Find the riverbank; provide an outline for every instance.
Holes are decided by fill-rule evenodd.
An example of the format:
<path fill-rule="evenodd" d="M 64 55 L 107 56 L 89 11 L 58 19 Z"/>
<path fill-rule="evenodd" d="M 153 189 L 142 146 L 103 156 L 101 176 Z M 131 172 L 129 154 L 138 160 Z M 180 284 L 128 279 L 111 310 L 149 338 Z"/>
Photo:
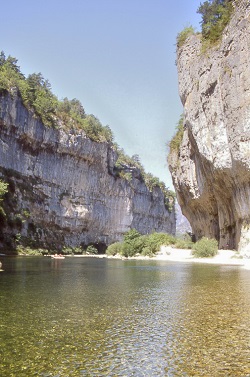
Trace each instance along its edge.
<path fill-rule="evenodd" d="M 186 249 L 176 249 L 169 246 L 163 246 L 160 251 L 155 257 L 155 259 L 174 261 L 186 262 L 203 263 L 215 264 L 232 265 L 239 265 L 244 267 L 250 269 L 250 259 L 242 258 L 239 253 L 233 250 L 218 250 L 218 254 L 216 256 L 207 258 L 194 258 L 192 254 L 192 250 Z"/>
<path fill-rule="evenodd" d="M 192 254 L 192 250 L 188 249 L 177 249 L 170 246 L 162 246 L 160 251 L 155 256 L 151 257 L 138 256 L 130 257 L 129 259 L 146 260 L 151 260 L 168 261 L 179 262 L 202 263 L 207 264 L 230 265 L 240 266 L 246 269 L 250 270 L 250 259 L 242 258 L 236 251 L 230 250 L 219 250 L 217 255 L 213 257 L 207 258 L 194 258 Z M 111 257 L 104 255 L 100 257 L 128 259 L 124 257 L 118 256 Z"/>
<path fill-rule="evenodd" d="M 231 265 L 240 266 L 245 269 L 250 270 L 250 258 L 243 258 L 237 251 L 231 250 L 219 250 L 217 255 L 213 257 L 205 258 L 194 258 L 191 249 L 178 249 L 171 246 L 162 246 L 160 251 L 152 257 L 139 255 L 127 258 L 121 255 L 117 254 L 114 256 L 110 256 L 106 254 L 77 254 L 65 255 L 65 257 L 77 257 L 82 258 L 82 257 L 105 258 L 111 259 L 136 260 L 155 260 L 162 261 L 183 262 L 209 264 L 227 265 Z M 23 254 L 18 256 L 44 256 L 40 253 L 38 254 Z M 44 257 L 49 257 L 54 256 L 49 254 L 45 254 Z M 0 255 L 3 257 L 12 255 L 2 254 Z"/>

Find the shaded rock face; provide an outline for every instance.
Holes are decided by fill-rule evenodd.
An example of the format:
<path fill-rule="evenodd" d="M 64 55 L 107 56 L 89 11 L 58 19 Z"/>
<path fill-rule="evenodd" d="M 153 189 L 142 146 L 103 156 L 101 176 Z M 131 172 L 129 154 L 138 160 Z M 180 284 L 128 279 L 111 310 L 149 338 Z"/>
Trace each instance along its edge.
<path fill-rule="evenodd" d="M 137 171 L 133 171 L 131 183 L 117 176 L 114 165 L 117 159 L 117 153 L 106 143 L 96 143 L 87 138 L 84 131 L 47 128 L 24 107 L 19 96 L 12 97 L 8 94 L 1 94 L 0 99 L 0 176 L 9 182 L 9 191 L 4 203 L 5 212 L 9 215 L 7 221 L 2 219 L 1 226 L 0 245 L 13 247 L 17 237 L 29 243 L 42 247 L 58 248 L 64 245 L 73 247 L 83 245 L 94 244 L 98 247 L 104 246 L 121 239 L 122 235 L 131 228 L 135 228 L 140 232 L 144 234 L 152 231 L 175 232 L 175 214 L 168 211 L 164 203 L 164 195 L 160 189 L 156 188 L 150 193 Z"/>
<path fill-rule="evenodd" d="M 188 219 L 197 238 L 205 236 L 218 238 L 220 248 L 238 249 L 243 253 L 250 254 L 250 80 L 250 6 L 249 1 L 244 0 L 235 9 L 234 15 L 224 32 L 220 46 L 211 49 L 201 54 L 201 46 L 200 37 L 196 35 L 190 37 L 186 42 L 177 52 L 177 60 L 179 83 L 179 92 L 184 108 L 184 135 L 179 151 L 172 151 L 168 159 L 173 181 L 177 194 L 177 198 L 183 213 Z"/>

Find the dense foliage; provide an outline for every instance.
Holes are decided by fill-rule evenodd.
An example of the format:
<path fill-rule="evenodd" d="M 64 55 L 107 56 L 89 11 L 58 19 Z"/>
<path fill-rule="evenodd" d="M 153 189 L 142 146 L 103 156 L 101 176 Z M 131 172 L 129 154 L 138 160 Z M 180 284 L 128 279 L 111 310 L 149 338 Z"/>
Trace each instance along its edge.
<path fill-rule="evenodd" d="M 92 245 L 89 245 L 86 250 L 86 254 L 95 255 L 99 254 L 98 253 L 98 251 L 96 247 Z"/>
<path fill-rule="evenodd" d="M 50 127 L 58 127 L 59 124 L 65 128 L 76 128 L 83 129 L 86 133 L 88 137 L 94 141 L 101 142 L 110 142 L 114 139 L 109 126 L 102 126 L 101 122 L 93 115 L 86 115 L 83 106 L 78 99 L 69 100 L 67 97 L 60 101 L 52 92 L 50 82 L 44 78 L 41 73 L 36 73 L 30 74 L 27 78 L 21 73 L 20 68 L 17 63 L 17 59 L 10 56 L 6 58 L 3 50 L 0 55 L 0 93 L 7 90 L 12 95 L 19 91 L 23 102 L 27 109 L 32 110 L 36 116 L 40 118 L 44 125 Z"/>
<path fill-rule="evenodd" d="M 202 30 L 202 36 L 203 40 L 207 40 L 211 43 L 217 42 L 220 38 L 223 31 L 225 27 L 228 23 L 230 19 L 233 9 L 232 0 L 208 0 L 201 4 L 197 11 L 197 13 L 201 14 L 202 18 L 201 24 Z"/>
<path fill-rule="evenodd" d="M 233 10 L 233 0 L 207 0 L 200 4 L 197 13 L 201 15 L 202 19 L 200 23 L 201 27 L 202 48 L 204 52 L 209 46 L 210 46 L 216 43 L 220 40 L 222 33 L 224 29 L 230 20 Z M 186 40 L 190 35 L 195 34 L 195 30 L 192 26 L 188 26 L 183 29 L 177 36 L 177 46 L 180 47 L 184 44 Z"/>
<path fill-rule="evenodd" d="M 213 239 L 209 239 L 205 237 L 203 237 L 193 245 L 193 256 L 199 258 L 207 257 L 211 257 L 215 256 L 218 252 L 218 244 L 217 240 Z"/>
<path fill-rule="evenodd" d="M 166 207 L 171 211 L 174 205 L 175 198 L 175 194 L 166 187 L 164 183 L 150 173 L 146 173 L 141 163 L 138 154 L 130 157 L 114 142 L 114 138 L 109 125 L 103 126 L 97 117 L 91 114 L 86 114 L 81 102 L 75 98 L 71 100 L 67 98 L 60 100 L 52 93 L 49 81 L 44 78 L 41 73 L 35 73 L 31 74 L 26 78 L 21 72 L 16 58 L 10 56 L 6 57 L 3 51 L 0 54 L 0 93 L 6 91 L 13 95 L 19 93 L 26 108 L 34 112 L 34 115 L 41 119 L 45 126 L 54 127 L 62 126 L 65 130 L 73 128 L 83 129 L 88 137 L 95 142 L 108 142 L 117 153 L 116 170 L 117 175 L 129 181 L 132 179 L 132 174 L 135 169 L 139 169 L 141 178 L 151 192 L 156 187 L 160 187 L 164 194 Z"/>
<path fill-rule="evenodd" d="M 192 242 L 189 240 L 180 240 L 169 234 L 165 233 L 154 233 L 146 235 L 141 235 L 136 229 L 132 229 L 125 233 L 124 237 L 123 242 L 117 242 L 110 245 L 107 249 L 106 253 L 113 256 L 119 254 L 125 257 L 131 257 L 137 255 L 148 256 L 152 256 L 156 254 L 160 249 L 161 245 L 173 245 L 176 247 L 188 248 L 192 248 Z"/>
<path fill-rule="evenodd" d="M 33 256 L 39 256 L 48 255 L 49 251 L 47 249 L 43 249 L 39 248 L 38 249 L 32 248 L 27 246 L 25 247 L 21 245 L 18 245 L 16 249 L 16 254 L 19 255 L 23 255 L 28 256 L 26 255 Z"/>

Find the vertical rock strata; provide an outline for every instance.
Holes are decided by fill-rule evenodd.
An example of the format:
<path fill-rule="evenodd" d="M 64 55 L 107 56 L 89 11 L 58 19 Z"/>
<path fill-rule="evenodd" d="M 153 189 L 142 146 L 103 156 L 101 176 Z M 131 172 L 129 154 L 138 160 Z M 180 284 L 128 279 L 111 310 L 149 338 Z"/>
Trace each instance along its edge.
<path fill-rule="evenodd" d="M 171 214 L 164 204 L 164 195 L 159 187 L 150 192 L 143 181 L 139 172 L 135 170 L 132 174 L 132 178 L 130 182 L 116 175 L 115 166 L 117 154 L 108 143 L 100 143 L 94 142 L 87 138 L 84 131 L 47 128 L 24 107 L 19 96 L 12 97 L 8 94 L 2 94 L 0 98 L 0 177 L 4 177 L 9 183 L 9 192 L 7 199 L 8 222 L 1 226 L 2 233 L 0 239 L 0 244 L 5 242 L 7 238 L 16 237 L 16 232 L 19 226 L 20 238 L 33 241 L 38 245 L 47 247 L 76 246 L 92 244 L 100 245 L 107 245 L 120 239 L 124 233 L 131 228 L 135 228 L 143 234 L 153 231 L 175 233 L 175 219 L 174 210 Z"/>
<path fill-rule="evenodd" d="M 177 60 L 179 83 L 179 91 L 184 110 L 184 134 L 179 150 L 171 152 L 168 159 L 178 200 L 184 214 L 188 219 L 197 238 L 204 236 L 215 237 L 219 240 L 219 247 L 226 248 L 238 249 L 243 253 L 250 255 L 250 5 L 249 1 L 244 0 L 236 6 L 230 22 L 224 31 L 220 45 L 201 53 L 201 43 L 199 35 L 194 35 L 188 38 L 184 46 L 180 47 L 177 52 Z"/>

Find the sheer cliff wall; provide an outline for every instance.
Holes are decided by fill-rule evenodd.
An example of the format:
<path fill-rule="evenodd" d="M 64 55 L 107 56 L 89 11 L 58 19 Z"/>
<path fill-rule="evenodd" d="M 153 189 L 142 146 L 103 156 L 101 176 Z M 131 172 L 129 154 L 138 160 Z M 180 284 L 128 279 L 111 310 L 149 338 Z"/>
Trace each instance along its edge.
<path fill-rule="evenodd" d="M 220 45 L 201 52 L 201 40 L 199 35 L 190 36 L 182 47 L 178 48 L 177 59 L 180 98 L 184 107 L 184 134 L 179 150 L 172 151 L 168 158 L 173 181 L 177 194 L 177 198 L 183 213 L 188 219 L 197 238 L 205 236 L 218 238 L 220 248 L 227 248 L 238 249 L 243 253 L 250 255 L 250 6 L 249 1 L 244 0 L 237 5 L 231 20 L 224 31 Z"/>
<path fill-rule="evenodd" d="M 140 174 L 136 169 L 131 172 L 132 178 L 130 182 L 116 175 L 115 165 L 117 154 L 108 143 L 100 143 L 94 142 L 87 138 L 84 131 L 74 130 L 65 131 L 61 128 L 47 128 L 24 107 L 18 94 L 13 97 L 6 93 L 0 95 L 0 177 L 9 183 L 9 191 L 4 202 L 8 220 L 1 218 L 0 231 L 0 245 L 12 247 L 20 240 L 39 246 L 59 249 L 64 245 L 73 247 L 91 244 L 104 246 L 121 239 L 122 235 L 131 228 L 135 228 L 143 234 L 156 231 L 175 233 L 175 218 L 174 211 L 170 213 L 165 204 L 163 192 L 157 186 L 150 192 L 143 181 Z"/>

